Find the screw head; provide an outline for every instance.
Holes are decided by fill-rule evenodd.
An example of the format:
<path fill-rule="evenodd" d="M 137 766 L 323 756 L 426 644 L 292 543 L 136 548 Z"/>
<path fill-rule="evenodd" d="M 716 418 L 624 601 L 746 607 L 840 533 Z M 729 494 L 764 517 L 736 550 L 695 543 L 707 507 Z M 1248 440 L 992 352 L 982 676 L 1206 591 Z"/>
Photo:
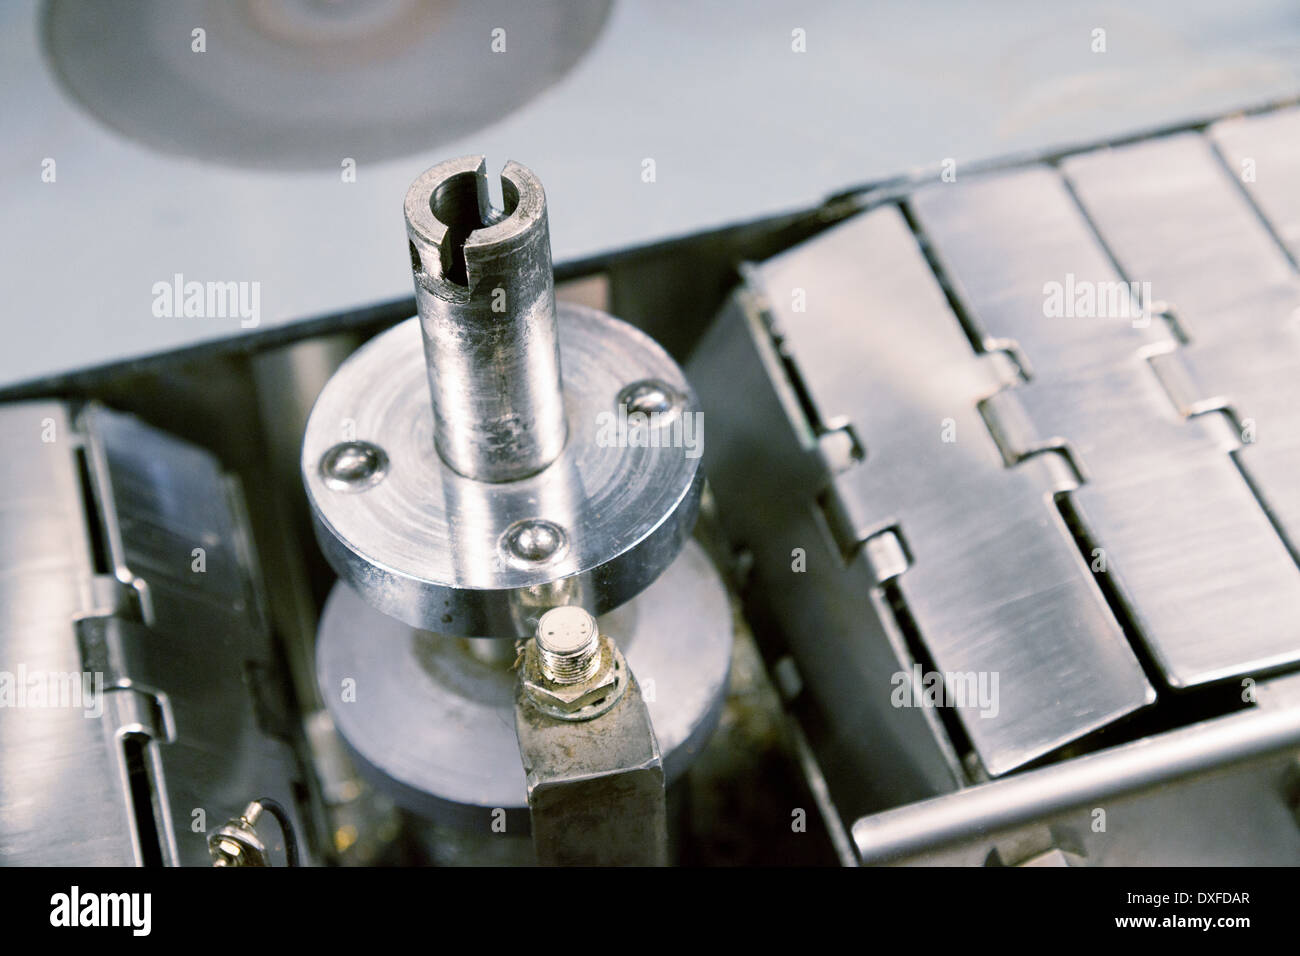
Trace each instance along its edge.
<path fill-rule="evenodd" d="M 347 441 L 332 446 L 322 457 L 320 471 L 326 485 L 334 490 L 348 492 L 359 491 L 371 487 L 381 481 L 387 472 L 388 460 L 386 453 L 376 445 L 363 441 Z"/>
<path fill-rule="evenodd" d="M 532 565 L 545 563 L 563 553 L 568 539 L 560 526 L 544 519 L 534 518 L 517 521 L 507 529 L 502 538 L 503 549 L 514 562 Z"/>
<path fill-rule="evenodd" d="M 647 379 L 630 384 L 621 390 L 618 397 L 618 403 L 626 407 L 629 413 L 638 412 L 648 415 L 655 414 L 663 416 L 675 410 L 680 405 L 680 398 L 675 390 L 663 382 L 653 379 Z"/>

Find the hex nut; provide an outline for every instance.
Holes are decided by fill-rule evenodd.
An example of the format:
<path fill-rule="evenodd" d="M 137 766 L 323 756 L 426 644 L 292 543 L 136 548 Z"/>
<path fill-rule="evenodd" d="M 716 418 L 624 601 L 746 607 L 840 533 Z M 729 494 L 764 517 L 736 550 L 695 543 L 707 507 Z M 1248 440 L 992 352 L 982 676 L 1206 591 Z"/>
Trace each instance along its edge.
<path fill-rule="evenodd" d="M 535 640 L 530 640 L 526 646 L 521 680 L 525 691 L 534 704 L 547 715 L 563 720 L 575 721 L 588 720 L 608 711 L 621 697 L 627 683 L 627 667 L 621 652 L 609 637 L 601 635 L 601 663 L 594 676 L 588 681 L 575 684 L 558 684 L 547 680 L 541 671 Z"/>
<path fill-rule="evenodd" d="M 209 838 L 209 850 L 214 866 L 229 867 L 263 867 L 268 865 L 265 847 L 255 835 L 244 829 L 227 823 L 216 830 Z"/>

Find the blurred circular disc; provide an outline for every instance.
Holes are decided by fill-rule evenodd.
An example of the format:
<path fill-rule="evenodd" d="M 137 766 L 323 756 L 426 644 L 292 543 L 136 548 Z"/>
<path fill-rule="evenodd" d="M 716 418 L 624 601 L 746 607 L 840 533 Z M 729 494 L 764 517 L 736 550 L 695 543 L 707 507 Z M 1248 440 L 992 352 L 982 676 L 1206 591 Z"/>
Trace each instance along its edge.
<path fill-rule="evenodd" d="M 316 645 L 317 676 L 321 694 L 360 771 L 375 787 L 408 811 L 455 826 L 488 826 L 497 807 L 515 817 L 509 832 L 527 832 L 527 787 L 515 730 L 515 671 L 483 662 L 465 649 L 464 641 L 416 629 L 372 608 L 342 581 L 334 587 L 322 613 Z M 692 539 L 660 578 L 630 602 L 599 618 L 600 629 L 621 647 L 643 693 L 663 759 L 666 782 L 678 780 L 701 750 L 720 719 L 730 668 L 734 624 L 724 583 L 702 547 Z"/>
<path fill-rule="evenodd" d="M 607 17 L 611 0 L 556 0 L 546 4 L 496 0 L 99 0 L 51 0 L 46 10 L 44 43 L 57 77 L 74 99 L 106 125 L 154 149 L 240 166 L 280 169 L 337 168 L 342 158 L 375 161 L 431 150 L 498 121 L 561 79 L 593 45 Z M 204 52 L 195 52 L 194 30 L 202 29 Z"/>

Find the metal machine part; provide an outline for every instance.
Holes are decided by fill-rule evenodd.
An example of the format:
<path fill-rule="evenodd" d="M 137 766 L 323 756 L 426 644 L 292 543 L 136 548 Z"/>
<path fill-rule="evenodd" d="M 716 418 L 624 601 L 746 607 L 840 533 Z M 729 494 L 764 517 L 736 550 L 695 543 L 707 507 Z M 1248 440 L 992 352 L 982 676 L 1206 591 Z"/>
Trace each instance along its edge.
<path fill-rule="evenodd" d="M 545 197 L 537 177 L 513 161 L 502 172 L 503 209 L 491 209 L 484 159 L 472 156 L 440 163 L 416 179 L 406 195 L 405 214 L 419 315 L 363 346 L 326 384 L 309 418 L 301 456 L 303 476 L 323 552 L 341 577 L 325 609 L 316 642 L 319 689 L 335 725 L 373 785 L 429 825 L 516 834 L 532 832 L 538 863 L 666 861 L 665 790 L 716 725 L 729 669 L 732 627 L 725 589 L 702 550 L 689 540 L 702 491 L 696 399 L 679 368 L 659 346 L 632 327 L 594 310 L 555 303 Z M 516 675 L 513 638 L 537 632 L 522 648 Z"/>
<path fill-rule="evenodd" d="M 1154 694 L 1053 504 L 1053 495 L 1069 489 L 1070 470 L 1050 455 L 1009 471 L 979 412 L 979 404 L 1003 387 L 997 364 L 973 354 L 900 211 L 890 206 L 869 212 L 766 264 L 761 273 L 785 353 L 798 369 L 817 369 L 802 379 L 821 422 L 844 423 L 863 444 L 867 454 L 813 487 L 841 554 L 875 585 L 894 580 L 939 672 L 999 674 L 999 712 L 991 719 L 975 698 L 956 711 L 984 766 L 995 775 L 1024 764 L 1151 702 Z M 867 350 L 861 347 L 862 331 L 847 315 L 897 316 Z M 888 382 L 908 383 L 891 403 L 877 400 L 870 391 Z M 889 697 L 896 668 L 874 675 L 872 692 Z M 790 288 L 804 288 L 815 308 L 794 312 Z M 1051 642 L 1034 638 L 1049 617 L 1056 632 Z"/>
<path fill-rule="evenodd" d="M 536 638 L 537 662 L 540 678 L 547 682 L 565 686 L 590 682 L 601 669 L 601 636 L 595 619 L 580 608 L 565 606 L 547 612 L 539 618 Z"/>
<path fill-rule="evenodd" d="M 816 806 L 841 863 L 1018 865 L 1273 864 L 1300 861 L 1300 427 L 1300 110 L 1290 109 L 937 181 L 896 182 L 828 204 L 821 234 L 753 267 L 691 359 L 691 382 L 657 344 L 600 311 L 554 304 L 545 196 L 530 171 L 508 163 L 494 210 L 481 156 L 439 164 L 414 182 L 404 212 L 419 314 L 338 363 L 357 341 L 304 341 L 314 369 L 292 391 L 321 396 L 313 413 L 249 395 L 288 368 L 287 353 L 185 360 L 229 391 L 173 410 L 130 377 L 104 392 L 206 445 L 245 475 L 276 474 L 307 494 L 295 524 L 274 484 L 246 519 L 237 488 L 212 454 L 93 402 L 0 406 L 0 431 L 20 453 L 0 497 L 0 527 L 12 541 L 0 580 L 0 858 L 5 862 L 264 864 L 290 860 L 297 825 L 333 863 L 696 863 L 700 847 L 673 845 L 697 826 L 787 862 L 811 843 L 782 814 Z M 753 741 L 788 734 L 809 792 L 775 783 Z M 768 676 L 746 631 L 754 623 L 780 693 L 756 719 L 754 679 Z M 707 523 L 691 538 L 703 480 L 695 418 L 709 412 Z M 293 565 L 264 602 L 251 528 L 267 566 Z M 283 854 L 261 812 L 292 807 Z M 748 621 L 733 618 L 723 575 L 744 593 Z M 297 684 L 289 695 L 277 651 L 288 650 Z M 339 581 L 307 543 L 310 520 Z M 83 707 L 12 697 L 54 691 Z M 293 743 L 314 771 L 305 788 Z M 737 789 L 759 795 L 736 813 Z"/>
<path fill-rule="evenodd" d="M 1292 676 L 1259 683 L 1258 707 L 1068 761 L 858 819 L 851 830 L 861 861 L 873 864 L 1022 865 L 1044 853 L 1063 854 L 1065 865 L 1196 865 L 1211 860 L 1225 865 L 1295 865 L 1300 859 L 1300 824 L 1295 803 L 1300 775 L 1300 679 Z"/>
<path fill-rule="evenodd" d="M 527 780 L 532 836 L 537 862 L 543 865 L 665 865 L 668 861 L 668 832 L 663 761 L 642 691 L 613 641 L 600 633 L 596 620 L 580 608 L 567 606 L 549 610 L 538 622 L 536 638 L 527 642 L 515 703 L 516 734 Z"/>
<path fill-rule="evenodd" d="M 1040 167 L 957 184 L 929 186 L 911 199 L 919 223 L 987 352 L 1012 344 L 1031 369 L 1028 379 L 992 397 L 982 408 L 1008 461 L 1016 463 L 1048 449 L 1064 449 L 1083 475 L 1068 491 L 1069 501 L 1098 547 L 1105 548 L 1107 578 L 1121 596 L 1167 684 L 1180 689 L 1230 677 L 1260 674 L 1300 660 L 1300 620 L 1289 609 L 1300 607 L 1300 574 L 1260 502 L 1228 452 L 1242 445 L 1237 435 L 1223 448 L 1224 421 L 1214 415 L 1188 419 L 1160 388 L 1178 361 L 1179 342 L 1159 312 L 1175 301 L 1161 282 L 1149 283 L 1152 301 L 1133 301 L 1128 279 L 1118 274 L 1059 174 Z M 1078 290 L 1121 290 L 1115 314 L 1044 317 L 1043 276 Z M 1219 168 L 1181 198 L 1238 192 Z M 1233 229 L 1226 216 L 1212 216 L 1214 234 L 1236 240 L 1250 236 L 1244 205 Z M 1112 192 L 1122 180 L 1126 197 L 1149 196 L 1140 176 L 1100 172 Z M 1152 236 L 1149 222 L 1178 223 L 1170 207 L 1137 214 L 1141 236 Z M 1174 156 L 1142 160 L 1191 173 L 1194 164 Z M 1275 292 L 1261 275 L 1245 286 L 1267 301 Z M 1287 444 L 1288 426 L 1276 429 L 1264 448 Z M 1249 325 L 1233 320 L 1231 337 L 1249 340 Z M 1114 250 L 1120 237 L 1102 221 L 1101 234 Z M 1185 241 L 1161 239 L 1159 247 L 1174 255 Z M 1254 255 L 1269 239 L 1260 228 L 1248 254 Z M 1091 166 L 1087 156 L 1066 163 L 1067 170 Z M 1286 264 L 1279 249 L 1273 251 L 1279 279 Z M 1244 293 L 1237 296 L 1236 309 L 1250 309 Z M 1155 278 L 1149 268 L 1128 274 Z"/>
<path fill-rule="evenodd" d="M 270 811 L 281 827 L 285 845 L 285 866 L 299 866 L 297 842 L 291 819 L 281 804 L 267 797 L 250 802 L 239 815 L 209 834 L 208 844 L 214 867 L 265 867 L 273 864 L 265 843 L 257 829 L 258 823 L 265 811 Z"/>
<path fill-rule="evenodd" d="M 15 453 L 3 488 L 6 546 L 0 598 L 0 670 L 11 689 L 61 686 L 60 695 L 6 701 L 0 712 L 0 858 L 7 864 L 208 865 L 206 831 L 238 813 L 248 799 L 263 793 L 294 809 L 294 781 L 302 779 L 291 743 L 294 731 L 262 611 L 259 578 L 237 489 L 210 454 L 133 419 L 92 404 L 75 417 L 63 403 L 14 404 L 0 409 L 0 430 Z"/>
<path fill-rule="evenodd" d="M 444 461 L 463 477 L 499 483 L 529 477 L 551 464 L 563 449 L 567 435 L 545 196 L 538 178 L 517 163 L 508 162 L 501 175 L 504 207 L 498 214 L 490 206 L 485 160 L 481 156 L 449 160 L 425 172 L 406 194 L 405 214 L 434 415 L 434 443 Z"/>
<path fill-rule="evenodd" d="M 1229 121 L 1211 128 L 1208 136 L 1183 135 L 1147 141 L 1127 148 L 1078 156 L 1063 164 L 1063 172 L 1127 280 L 1147 284 L 1154 300 L 1162 304 L 1178 334 L 1170 353 L 1152 361 L 1179 414 L 1189 418 L 1224 412 L 1234 425 L 1233 457 L 1293 557 L 1300 556 L 1300 437 L 1294 418 L 1300 403 L 1300 381 L 1296 369 L 1300 346 L 1300 278 L 1296 272 L 1298 206 L 1294 185 L 1285 185 L 1296 164 L 1281 162 L 1261 178 L 1251 173 L 1256 161 L 1271 162 L 1270 151 L 1293 150 L 1300 141 L 1300 111 L 1293 109 L 1245 120 Z M 1271 655 L 1279 662 L 1300 660 L 1300 622 L 1293 613 L 1296 592 L 1282 593 L 1250 573 L 1228 581 L 1223 561 L 1214 563 L 1226 587 L 1270 591 L 1275 600 L 1255 603 L 1265 617 L 1247 644 L 1230 653 Z M 1179 169 L 1179 177 L 1159 177 L 1152 163 Z M 1215 152 L 1216 137 L 1234 151 L 1231 157 Z M 1289 613 L 1291 630 L 1278 631 L 1277 619 Z M 1239 593 L 1232 609 L 1242 614 L 1245 598 Z M 1285 555 L 1274 554 L 1275 562 L 1285 565 Z M 1146 223 L 1162 223 L 1154 233 Z"/>
<path fill-rule="evenodd" d="M 484 637 L 527 636 L 547 607 L 574 603 L 600 615 L 635 596 L 670 564 L 694 525 L 702 482 L 699 456 L 679 438 L 696 425 L 697 401 L 676 363 L 646 335 L 598 311 L 554 303 L 544 196 L 536 178 L 513 162 L 502 177 L 508 210 L 487 211 L 482 158 L 440 164 L 413 183 L 406 204 L 421 315 L 377 337 L 344 363 L 324 389 L 310 416 L 303 445 L 302 469 L 322 549 L 340 576 L 379 609 L 415 626 L 448 634 Z"/>
<path fill-rule="evenodd" d="M 344 583 L 337 584 L 322 614 L 316 648 L 320 690 L 338 729 L 367 780 L 406 809 L 433 822 L 489 832 L 494 808 L 505 809 L 509 833 L 527 833 L 527 791 L 513 721 L 516 678 L 513 644 L 507 661 L 482 660 L 469 641 L 420 630 L 375 610 Z M 668 570 L 639 597 L 598 619 L 601 631 L 614 637 L 641 684 L 670 785 L 681 777 L 716 728 L 728 679 L 732 630 L 730 606 L 723 582 L 702 548 L 691 540 Z"/>
<path fill-rule="evenodd" d="M 1294 110 L 1037 164 L 900 189 L 866 212 L 754 268 L 689 365 L 711 425 L 706 464 L 729 535 L 754 557 L 753 609 L 787 639 L 824 723 L 813 741 L 839 812 L 868 862 L 939 853 L 954 840 L 981 863 L 1000 836 L 1051 823 L 1089 799 L 1136 801 L 1153 831 L 1143 847 L 1145 862 L 1193 860 L 1186 836 L 1213 813 L 1203 787 L 1177 827 L 1151 812 L 1160 784 L 1232 764 L 1261 768 L 1250 803 L 1286 816 L 1286 796 L 1275 771 L 1300 744 L 1293 695 L 1280 692 L 1300 658 L 1295 408 L 1300 407 L 1300 285 L 1294 261 L 1300 193 L 1285 183 L 1300 125 Z M 1286 857 L 1295 841 L 1241 833 L 1232 861 Z M 1109 836 L 1090 833 L 1075 846 L 1089 862 L 1128 859 Z M 1259 156 L 1280 163 L 1266 175 L 1238 177 Z M 873 818 L 873 812 L 926 798 L 933 801 Z M 924 685 L 937 674 L 940 700 L 927 703 Z M 806 572 L 792 573 L 791 553 L 806 551 Z"/>
<path fill-rule="evenodd" d="M 574 722 L 590 721 L 615 707 L 632 682 L 630 670 L 621 651 L 613 640 L 599 631 L 595 618 L 579 607 L 566 605 L 547 611 L 538 621 L 536 638 L 523 643 L 519 672 L 520 700 L 527 700 L 532 708 L 555 720 Z M 655 761 L 660 763 L 656 744 Z"/>
<path fill-rule="evenodd" d="M 208 836 L 209 850 L 214 867 L 265 867 L 269 865 L 269 857 L 264 844 L 256 831 L 256 823 L 260 815 L 261 806 L 254 801 L 240 815 L 217 828 Z"/>

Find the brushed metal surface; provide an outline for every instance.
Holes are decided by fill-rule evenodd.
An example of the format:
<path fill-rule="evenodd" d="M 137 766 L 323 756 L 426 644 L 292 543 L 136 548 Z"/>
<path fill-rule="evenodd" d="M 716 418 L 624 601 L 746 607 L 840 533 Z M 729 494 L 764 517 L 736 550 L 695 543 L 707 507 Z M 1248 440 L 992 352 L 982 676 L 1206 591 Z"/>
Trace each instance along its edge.
<path fill-rule="evenodd" d="M 808 698 L 820 702 L 823 722 L 815 733 L 818 755 L 838 810 L 847 818 L 952 790 L 964 776 L 959 760 L 934 708 L 893 708 L 883 676 L 908 670 L 912 660 L 865 561 L 845 562 L 812 496 L 826 481 L 826 463 L 769 326 L 761 297 L 747 285 L 741 287 L 706 333 L 687 368 L 702 401 L 713 440 L 706 443 L 705 464 L 722 523 L 730 539 L 752 565 L 746 590 L 746 614 L 775 642 L 784 640 L 795 655 Z"/>
<path fill-rule="evenodd" d="M 308 423 L 300 462 L 321 545 L 337 572 L 378 608 L 410 624 L 450 634 L 503 637 L 527 634 L 540 610 L 562 603 L 580 603 L 593 613 L 602 614 L 639 593 L 672 561 L 693 527 L 702 481 L 699 458 L 685 429 L 673 444 L 673 428 L 682 423 L 696 424 L 696 398 L 675 362 L 652 340 L 627 324 L 590 309 L 563 303 L 557 310 L 569 436 L 563 452 L 548 468 L 531 477 L 504 483 L 479 482 L 459 475 L 443 462 L 434 447 L 433 421 L 419 321 L 413 318 L 372 340 L 344 363 L 321 392 Z M 660 447 L 637 447 L 607 429 L 617 419 L 620 393 L 627 384 L 648 379 L 662 381 L 681 397 L 677 417 L 650 430 Z M 328 449 L 347 438 L 370 442 L 384 450 L 390 463 L 386 478 L 363 491 L 336 491 L 325 482 L 320 465 Z M 502 542 L 513 526 L 533 518 L 552 522 L 563 530 L 568 546 L 546 562 L 528 564 L 513 560 Z"/>
<path fill-rule="evenodd" d="M 1300 154 L 1295 146 L 1300 140 L 1300 107 L 1291 107 L 1252 115 L 1221 120 L 1209 127 L 1206 134 L 1225 162 L 1224 175 L 1236 179 L 1262 214 L 1274 235 L 1283 245 L 1293 261 L 1300 260 Z"/>
<path fill-rule="evenodd" d="M 246 802 L 266 795 L 282 803 L 302 836 L 305 824 L 297 808 L 294 781 L 301 779 L 286 700 L 278 686 L 279 667 L 258 591 L 257 567 L 239 493 L 212 454 L 147 425 L 136 418 L 93 404 L 80 417 L 104 514 L 105 538 L 116 579 L 140 597 L 140 615 L 120 614 L 81 622 L 81 648 L 86 665 L 104 669 L 107 684 L 149 696 L 151 780 L 156 796 L 156 820 L 166 862 L 185 866 L 210 866 L 205 831 L 193 829 L 198 809 L 209 829 L 238 814 Z M 269 826 L 263 835 L 280 859 L 282 836 Z M 195 549 L 202 549 L 203 563 L 197 566 Z"/>
<path fill-rule="evenodd" d="M 97 713 L 69 707 L 0 707 L 0 864 L 135 865 L 153 860 L 166 864 L 209 865 L 205 829 L 236 815 L 251 798 L 272 795 L 296 815 L 291 781 L 299 774 L 296 757 L 266 708 L 273 700 L 274 658 L 254 590 L 251 552 L 229 487 L 215 458 L 132 418 L 92 405 L 74 422 L 60 403 L 32 403 L 0 407 L 0 430 L 15 455 L 0 494 L 0 529 L 6 544 L 0 563 L 0 671 L 87 674 L 102 687 Z M 136 807 L 123 739 L 137 737 L 150 808 Z M 102 530 L 103 567 L 95 565 L 87 513 Z M 84 504 L 77 454 L 83 448 L 92 501 Z M 203 549 L 202 571 L 197 570 L 195 549 Z"/>
<path fill-rule="evenodd" d="M 564 448 L 567 426 L 563 397 L 547 207 L 543 185 L 531 171 L 517 163 L 508 162 L 501 175 L 502 209 L 491 208 L 485 158 L 473 155 L 440 163 L 419 176 L 406 193 L 405 215 L 434 416 L 435 446 L 445 461 L 459 474 L 485 481 L 502 482 L 530 476 L 550 464 Z"/>
<path fill-rule="evenodd" d="M 755 554 L 751 605 L 774 617 L 823 713 L 809 733 L 842 816 L 871 800 L 913 801 L 904 783 L 957 791 L 856 823 L 864 858 L 984 863 L 1003 837 L 1019 841 L 1037 826 L 1058 858 L 1103 863 L 1287 860 L 1296 846 L 1285 794 L 1294 774 L 1294 671 L 1259 681 L 1259 707 L 1128 743 L 1125 728 L 1111 728 L 1119 744 L 1094 756 L 1060 756 L 1024 773 L 1006 773 L 1034 760 L 1033 743 L 1068 739 L 1121 718 L 1155 699 L 1134 651 L 1162 690 L 1293 668 L 1300 654 L 1294 512 L 1298 400 L 1296 238 L 1300 231 L 1300 121 L 1295 110 L 1221 122 L 1204 135 L 1181 135 L 926 186 L 882 205 L 746 272 L 746 281 L 691 359 L 690 371 L 715 426 L 707 464 L 723 521 L 739 545 Z M 1002 720 L 983 720 L 970 708 L 956 708 L 960 729 L 886 706 L 890 671 L 915 657 L 943 671 L 1000 670 Z M 950 786 L 921 759 L 965 739 L 977 757 Z M 1094 288 L 1084 313 L 1048 315 L 1049 283 Z M 1124 817 L 1105 835 L 1086 831 L 1093 797 Z M 731 378 L 751 396 L 761 421 L 728 410 Z M 1139 645 L 1130 647 L 1096 588 L 1101 583 Z M 807 546 L 807 569 L 790 560 L 817 530 L 832 544 Z M 896 769 L 905 778 L 892 791 L 868 783 Z M 1094 581 L 1080 551 L 1106 561 Z M 824 566 L 840 552 L 855 577 Z M 766 477 L 765 454 L 789 463 Z M 1257 177 L 1234 181 L 1251 157 Z"/>
<path fill-rule="evenodd" d="M 969 702 L 954 710 L 984 767 L 994 776 L 1012 770 L 1152 702 L 1154 694 L 1053 503 L 1053 494 L 1067 487 L 1050 455 L 1008 469 L 976 406 L 1003 386 L 995 363 L 974 354 L 901 213 L 891 206 L 859 216 L 756 268 L 753 279 L 763 289 L 783 351 L 796 368 L 821 423 L 849 423 L 865 448 L 865 459 L 831 478 L 830 487 L 854 542 L 896 529 L 911 564 L 894 580 L 927 651 L 939 672 L 998 676 L 997 713 Z M 889 696 L 894 673 L 865 674 L 861 693 Z M 815 495 L 817 488 L 791 489 L 791 495 Z M 806 310 L 798 309 L 795 289 L 806 295 Z M 871 551 L 863 548 L 852 560 L 867 561 Z"/>
<path fill-rule="evenodd" d="M 1085 481 L 1069 494 L 1146 644 L 1172 687 L 1188 687 L 1227 677 L 1266 672 L 1300 659 L 1300 620 L 1290 609 L 1300 608 L 1300 574 L 1248 484 L 1202 420 L 1186 420 L 1168 399 L 1146 357 L 1151 348 L 1172 351 L 1178 344 L 1160 317 L 1140 314 L 1126 281 L 1115 270 L 1058 174 L 1042 166 L 924 188 L 908 199 L 939 263 L 988 350 L 1013 344 L 1031 368 L 1031 379 L 1000 394 L 992 407 L 1009 458 L 1017 462 L 1043 448 L 1067 447 Z M 1052 282 L 1061 289 L 1092 290 L 1094 305 L 1078 315 L 1048 315 L 1047 294 Z M 1187 162 L 1147 161 L 1165 183 L 1188 176 Z M 1114 170 L 1101 174 L 1112 189 L 1142 189 L 1140 177 Z M 1154 229 L 1143 215 L 1143 234 L 1163 233 L 1169 224 Z M 1164 238 L 1159 248 L 1177 250 L 1185 243 Z M 1108 290 L 1118 285 L 1125 300 L 1110 301 Z M 1214 229 L 1230 236 L 1221 218 L 1214 218 Z"/>
<path fill-rule="evenodd" d="M 76 616 L 96 610 L 91 581 L 94 574 L 75 458 L 80 441 L 62 404 L 42 401 L 0 408 L 0 432 L 10 453 L 5 482 L 0 483 L 0 535 L 5 543 L 0 556 L 0 669 L 13 681 L 22 667 L 29 674 L 83 672 L 73 621 Z M 0 709 L 0 865 L 131 865 L 137 862 L 134 820 L 120 746 L 108 716 L 93 717 L 76 708 L 31 708 L 8 705 Z M 43 430 L 55 440 L 42 441 Z"/>
<path fill-rule="evenodd" d="M 1241 445 L 1233 454 L 1296 559 L 1300 560 L 1300 436 L 1295 417 L 1300 401 L 1300 278 L 1279 240 L 1294 229 L 1294 211 L 1283 198 L 1288 167 L 1270 165 L 1267 153 L 1260 151 L 1267 188 L 1240 181 L 1241 168 L 1226 164 L 1205 136 L 1183 135 L 1153 140 L 1122 149 L 1081 155 L 1063 167 L 1089 217 L 1097 224 L 1125 275 L 1151 284 L 1152 295 L 1166 305 L 1186 341 L 1177 352 L 1188 372 L 1175 394 L 1186 415 L 1221 409 L 1231 416 Z M 1294 124 L 1262 124 L 1258 132 L 1276 143 L 1274 149 L 1300 149 L 1300 138 Z M 1296 601 L 1278 601 L 1275 627 L 1294 626 Z M 1243 127 L 1238 127 L 1238 148 L 1246 143 Z M 1272 229 L 1260 213 L 1277 216 Z"/>

